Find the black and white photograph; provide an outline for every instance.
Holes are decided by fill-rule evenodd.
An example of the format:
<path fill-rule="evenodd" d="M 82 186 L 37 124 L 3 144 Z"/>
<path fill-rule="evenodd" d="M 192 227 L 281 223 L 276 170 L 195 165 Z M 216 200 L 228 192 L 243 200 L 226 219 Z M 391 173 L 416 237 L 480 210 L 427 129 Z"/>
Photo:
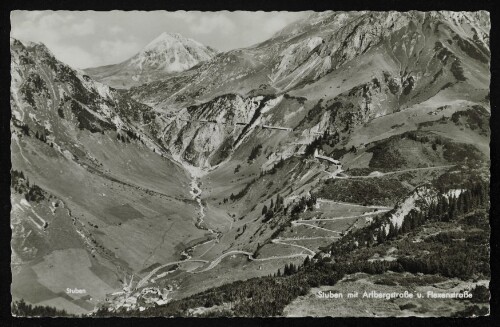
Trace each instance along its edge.
<path fill-rule="evenodd" d="M 490 315 L 490 114 L 490 13 L 486 11 L 371 11 L 210 11 L 174 10 L 128 11 L 14 10 L 10 12 L 10 229 L 11 314 L 15 317 L 199 317 L 481 317 Z"/>

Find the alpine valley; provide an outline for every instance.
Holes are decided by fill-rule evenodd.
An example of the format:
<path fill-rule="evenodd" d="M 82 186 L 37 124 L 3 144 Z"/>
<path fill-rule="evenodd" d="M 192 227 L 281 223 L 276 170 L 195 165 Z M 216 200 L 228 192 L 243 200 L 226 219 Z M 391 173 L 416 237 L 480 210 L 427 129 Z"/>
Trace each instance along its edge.
<path fill-rule="evenodd" d="M 12 312 L 16 315 L 164 316 L 476 316 L 489 314 L 489 279 L 490 54 L 489 43 L 490 23 L 489 12 L 313 12 L 255 46 L 221 52 L 178 34 L 163 33 L 130 59 L 114 65 L 78 70 L 58 61 L 45 45 L 11 39 L 11 144 Z M 360 296 L 369 292 L 421 294 L 425 296 L 379 299 Z M 472 298 L 434 298 L 427 293 L 472 293 Z M 344 298 L 325 298 L 317 295 L 343 293 Z M 347 299 L 348 292 L 358 292 L 360 297 Z"/>

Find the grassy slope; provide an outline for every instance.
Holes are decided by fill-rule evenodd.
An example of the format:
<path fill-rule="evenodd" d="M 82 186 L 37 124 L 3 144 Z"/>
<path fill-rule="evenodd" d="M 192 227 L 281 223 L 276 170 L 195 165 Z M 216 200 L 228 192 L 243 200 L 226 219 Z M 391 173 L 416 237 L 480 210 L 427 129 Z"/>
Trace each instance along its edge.
<path fill-rule="evenodd" d="M 408 287 L 425 286 L 449 278 L 467 281 L 471 278 L 480 279 L 489 279 L 488 260 L 489 262 L 488 247 L 489 227 L 486 203 L 474 206 L 464 214 L 457 214 L 451 222 L 435 220 L 431 215 L 426 222 L 408 233 L 404 233 L 370 247 L 360 246 L 352 246 L 353 239 L 367 233 L 373 233 L 373 226 L 362 229 L 331 247 L 335 259 L 334 263 L 328 256 L 316 261 L 313 265 L 309 265 L 288 277 L 267 277 L 234 283 L 206 291 L 185 299 L 172 302 L 164 306 L 140 312 L 127 313 L 119 311 L 120 315 L 128 314 L 145 316 L 154 315 L 184 315 L 192 308 L 218 306 L 212 315 L 241 315 L 256 316 L 279 315 L 288 303 L 298 296 L 302 296 L 293 306 L 312 308 L 315 299 L 311 296 L 306 296 L 309 288 L 324 285 L 333 285 L 345 275 L 360 272 L 372 274 L 381 274 L 388 270 L 419 272 L 432 275 L 439 274 L 444 277 L 430 277 L 424 280 L 414 278 L 413 274 L 403 274 L 391 279 L 386 279 L 375 284 L 384 285 L 390 282 Z M 469 302 L 464 304 L 456 305 L 453 310 L 441 313 L 441 315 L 459 315 L 466 305 L 469 309 L 475 304 Z M 407 315 L 417 312 L 422 306 L 422 302 L 408 306 L 401 306 L 400 310 L 411 310 L 397 314 Z M 358 304 L 353 308 L 346 304 L 345 311 L 350 315 L 365 315 L 366 312 L 355 311 L 366 307 Z M 383 255 L 389 253 L 398 259 L 395 261 L 376 261 L 370 262 L 370 258 L 377 258 L 376 254 Z M 329 303 L 314 307 L 314 314 L 329 315 Z M 231 310 L 217 311 L 222 303 L 231 303 Z M 396 290 L 396 287 L 381 287 L 382 290 Z M 391 314 L 395 312 L 384 308 L 383 314 Z M 329 301 L 331 305 L 343 305 L 343 303 Z M 411 266 L 409 262 L 422 263 Z M 338 307 L 338 312 L 345 310 Z"/>
<path fill-rule="evenodd" d="M 91 133 L 82 132 L 81 142 L 94 150 L 93 141 L 98 145 L 93 157 L 102 160 L 103 166 L 93 165 L 90 161 L 83 164 L 68 159 L 46 144 L 32 138 L 22 137 L 19 141 L 12 144 L 12 159 L 15 169 L 22 171 L 28 178 L 55 197 L 64 201 L 64 205 L 71 210 L 65 219 L 50 218 L 50 202 L 37 207 L 38 214 L 48 220 L 50 226 L 45 233 L 26 221 L 23 213 L 12 221 L 19 221 L 32 231 L 31 238 L 37 237 L 44 241 L 32 245 L 38 251 L 36 256 L 24 262 L 21 269 L 27 269 L 36 264 L 36 276 L 25 279 L 22 271 L 14 275 L 13 294 L 37 304 L 40 299 L 23 285 L 46 287 L 54 293 L 42 302 L 48 305 L 61 303 L 66 288 L 78 287 L 87 289 L 88 294 L 96 300 L 117 289 L 125 273 L 136 272 L 156 262 L 165 262 L 177 260 L 179 254 L 176 248 L 184 242 L 202 237 L 205 233 L 194 227 L 197 211 L 196 204 L 190 200 L 187 178 L 181 174 L 172 174 L 172 169 L 179 169 L 164 158 L 137 144 L 125 144 L 103 137 L 99 146 Z M 53 271 L 50 257 L 56 255 L 59 248 L 68 266 L 64 269 Z M 77 263 L 92 260 L 92 269 L 82 268 Z M 83 271 L 87 271 L 87 287 L 80 281 Z M 82 249 L 77 255 L 69 255 L 70 249 Z M 93 287 L 100 285 L 102 279 L 111 286 Z M 23 245 L 15 249 L 22 257 Z M 69 304 L 64 307 L 70 312 L 81 312 L 72 310 Z M 13 203 L 19 203 L 20 199 L 13 197 Z M 172 233 L 170 237 L 164 238 L 167 231 Z M 71 219 L 76 219 L 77 225 L 71 224 Z M 111 172 L 107 167 L 116 167 Z M 59 281 L 54 285 L 53 278 Z M 83 238 L 76 231 L 83 233 Z M 71 239 L 74 244 L 67 243 Z M 147 163 L 147 169 L 142 163 Z M 18 288 L 25 290 L 17 292 Z"/>

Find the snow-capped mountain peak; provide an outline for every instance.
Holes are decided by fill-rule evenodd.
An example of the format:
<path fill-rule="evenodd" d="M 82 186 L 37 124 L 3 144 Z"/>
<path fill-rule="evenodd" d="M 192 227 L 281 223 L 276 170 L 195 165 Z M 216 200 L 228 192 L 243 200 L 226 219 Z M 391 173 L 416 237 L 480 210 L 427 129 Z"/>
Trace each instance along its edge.
<path fill-rule="evenodd" d="M 211 60 L 218 52 L 213 48 L 206 46 L 199 42 L 176 33 L 163 32 L 149 43 L 140 51 L 134 56 L 119 64 L 86 69 L 86 71 L 89 75 L 98 80 L 111 86 L 121 88 L 130 86 L 140 84 L 162 78 L 169 74 L 180 72 L 191 68 L 201 62 Z"/>
<path fill-rule="evenodd" d="M 144 47 L 142 51 L 150 50 L 154 50 L 164 48 L 162 49 L 168 50 L 174 47 L 179 45 L 188 46 L 195 46 L 201 48 L 208 48 L 201 43 L 195 40 L 188 38 L 186 38 L 179 33 L 175 33 L 163 32 L 153 40 Z"/>
<path fill-rule="evenodd" d="M 170 72 L 179 72 L 190 68 L 202 61 L 210 60 L 216 53 L 216 51 L 192 39 L 186 38 L 177 33 L 172 33 L 164 32 L 148 44 L 137 54 L 128 61 L 128 66 L 135 66 L 141 70 L 149 69 Z"/>

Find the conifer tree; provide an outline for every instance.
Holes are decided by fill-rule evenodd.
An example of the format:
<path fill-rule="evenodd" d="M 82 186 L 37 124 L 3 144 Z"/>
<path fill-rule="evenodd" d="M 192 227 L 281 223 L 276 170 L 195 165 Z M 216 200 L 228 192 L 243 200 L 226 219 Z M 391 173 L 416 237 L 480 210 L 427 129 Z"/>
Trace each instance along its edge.
<path fill-rule="evenodd" d="M 262 213 L 260 214 L 265 215 L 267 213 L 268 209 L 266 205 L 264 205 L 262 209 Z"/>
<path fill-rule="evenodd" d="M 385 242 L 386 238 L 385 229 L 381 226 L 378 233 L 377 238 L 378 243 L 380 244 L 384 242 Z"/>
<path fill-rule="evenodd" d="M 392 222 L 393 221 L 390 221 L 389 226 L 389 231 L 387 237 L 388 239 L 393 238 L 397 236 L 397 233 L 396 228 Z"/>

